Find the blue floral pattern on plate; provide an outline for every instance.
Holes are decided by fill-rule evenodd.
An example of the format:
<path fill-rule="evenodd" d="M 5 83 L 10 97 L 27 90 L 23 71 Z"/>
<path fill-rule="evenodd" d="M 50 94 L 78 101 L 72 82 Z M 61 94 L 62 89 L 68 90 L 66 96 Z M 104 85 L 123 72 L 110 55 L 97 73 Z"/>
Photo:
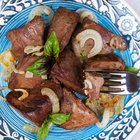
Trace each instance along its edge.
<path fill-rule="evenodd" d="M 132 10 L 128 8 L 127 4 L 123 2 L 120 0 L 108 0 L 110 1 L 104 0 L 74 0 L 77 2 L 85 4 L 85 6 L 88 6 L 94 9 L 95 13 L 97 11 L 100 16 L 104 16 L 114 24 L 114 27 L 118 28 L 119 32 L 118 34 L 122 34 L 124 37 L 129 43 L 129 54 L 128 58 L 126 59 L 130 59 L 131 56 L 131 60 L 128 64 L 137 68 L 140 69 L 140 22 L 135 15 L 136 14 L 130 11 Z M 140 97 L 138 92 L 133 95 L 126 98 L 125 103 L 126 103 L 123 112 L 114 118 L 114 120 L 110 122 L 108 126 L 103 129 L 99 130 L 98 129 L 95 134 L 93 130 L 91 134 L 90 131 L 88 136 L 84 137 L 84 129 L 80 129 L 81 133 L 79 132 L 81 134 L 81 138 L 79 139 L 92 140 L 119 140 L 127 138 L 131 133 L 135 127 L 139 124 L 140 120 Z M 17 120 L 18 124 L 19 124 L 21 129 L 22 129 L 23 122 L 19 119 L 22 119 L 22 116 L 21 116 L 4 102 L 0 101 L 0 137 L 1 140 L 24 140 L 35 139 L 35 135 L 32 135 L 24 131 L 19 130 L 6 118 L 9 116 L 3 115 L 3 113 L 4 109 L 8 109 L 7 108 L 11 110 L 18 116 L 19 120 Z M 45 0 L 2 0 L 0 3 L 0 37 L 1 37 L 5 26 L 9 23 L 13 16 L 15 15 L 22 10 L 33 5 L 41 3 L 45 4 L 48 2 Z M 73 135 L 76 135 L 76 132 L 66 131 L 64 132 L 69 133 L 74 137 L 69 138 L 69 140 L 73 140 L 77 138 Z M 55 131 L 61 132 L 65 131 L 58 128 L 55 128 L 54 127 Z M 55 137 L 48 137 L 50 140 L 54 138 Z M 91 129 L 90 128 L 95 126 L 89 126 L 89 131 Z M 62 0 L 58 0 L 60 5 Z M 24 120 L 24 122 L 28 122 L 28 120 Z M 68 2 L 69 4 L 73 2 Z M 0 47 L 0 52 L 2 51 Z M 63 137 L 59 135 L 62 139 Z M 5 95 L 5 93 L 2 94 Z M 64 2 L 63 5 L 65 4 Z M 75 4 L 74 2 L 73 5 Z M 58 137 L 56 134 L 55 135 Z"/>

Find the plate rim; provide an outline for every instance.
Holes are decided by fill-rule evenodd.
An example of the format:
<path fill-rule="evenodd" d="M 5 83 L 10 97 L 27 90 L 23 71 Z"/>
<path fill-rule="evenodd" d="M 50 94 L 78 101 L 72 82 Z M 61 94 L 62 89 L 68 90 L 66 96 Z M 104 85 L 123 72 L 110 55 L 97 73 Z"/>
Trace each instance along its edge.
<path fill-rule="evenodd" d="M 121 2 L 122 3 L 126 5 L 130 11 L 134 14 L 138 21 L 139 23 L 140 21 L 140 16 L 138 16 L 138 14 L 127 1 L 121 0 L 120 0 Z M 135 128 L 133 130 L 127 137 L 126 140 L 131 140 L 133 136 L 137 133 L 140 128 L 140 119 L 139 122 Z M 140 97 L 139 98 L 140 100 Z"/>
<path fill-rule="evenodd" d="M 139 23 L 140 21 L 140 16 L 139 18 L 137 14 L 133 9 L 132 7 L 131 9 L 131 7 L 126 1 L 120 0 L 120 2 L 125 4 L 126 6 L 126 8 L 127 6 L 129 10 L 134 14 L 138 21 Z M 137 132 L 136 129 L 140 128 L 140 125 L 139 124 L 140 124 L 140 121 L 139 122 L 136 127 L 134 128 L 132 132 L 128 135 L 126 139 L 128 139 L 130 135 L 130 137 L 132 137 L 131 134 L 132 133 L 134 135 L 133 133 L 136 133 Z M 74 1 L 75 1 L 75 0 L 71 0 Z M 64 0 L 64 1 L 65 1 L 66 0 Z M 76 1 L 76 2 L 77 2 L 78 1 Z"/>

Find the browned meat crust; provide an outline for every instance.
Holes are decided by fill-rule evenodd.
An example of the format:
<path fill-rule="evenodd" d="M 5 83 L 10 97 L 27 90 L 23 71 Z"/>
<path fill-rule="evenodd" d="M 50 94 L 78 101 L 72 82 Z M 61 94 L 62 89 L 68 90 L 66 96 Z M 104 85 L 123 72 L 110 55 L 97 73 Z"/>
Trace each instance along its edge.
<path fill-rule="evenodd" d="M 28 93 L 29 91 L 29 96 L 20 102 L 18 99 L 22 94 L 21 92 L 11 91 L 6 97 L 7 100 L 9 104 L 22 114 L 24 116 L 28 119 L 34 123 L 39 126 L 43 123 L 44 119 L 46 119 L 49 113 L 51 113 L 52 109 L 52 104 L 49 98 L 50 97 L 44 96 L 41 93 L 41 89 L 44 87 L 50 88 L 55 92 L 59 99 L 63 98 L 62 97 L 62 91 L 61 86 L 57 85 L 57 84 L 50 81 L 46 81 L 41 84 L 39 84 L 36 88 L 32 89 L 27 89 Z"/>
<path fill-rule="evenodd" d="M 16 29 L 10 30 L 7 34 L 8 39 L 12 42 L 12 51 L 17 58 L 21 59 L 23 57 L 24 53 L 24 48 L 28 45 L 36 46 L 39 45 L 43 45 L 44 41 L 43 43 L 43 37 L 45 28 L 45 24 L 42 18 L 43 17 L 37 16 L 35 16 L 35 18 L 29 22 L 24 26 Z"/>
<path fill-rule="evenodd" d="M 128 45 L 124 39 L 123 38 L 123 37 L 117 35 L 108 30 L 102 26 L 91 20 L 87 18 L 85 18 L 80 29 L 78 27 L 78 29 L 75 34 L 75 36 L 82 31 L 87 29 L 91 29 L 95 30 L 99 33 L 100 33 L 101 36 L 103 40 L 103 48 L 100 53 L 101 54 L 107 54 L 111 52 L 117 48 L 121 50 L 122 51 L 127 49 Z M 89 48 L 91 49 L 90 47 L 94 45 L 94 41 L 90 39 L 88 39 L 85 44 L 85 45 L 87 49 L 87 52 Z M 80 47 L 76 45 L 75 37 L 73 37 L 73 41 L 72 42 L 73 46 L 73 50 L 78 50 L 74 48 L 76 47 Z M 111 39 L 112 41 L 112 48 L 110 45 Z"/>
<path fill-rule="evenodd" d="M 60 55 L 57 61 L 52 68 L 51 72 L 51 76 L 55 82 L 59 82 L 58 81 L 65 85 L 67 87 L 72 89 L 73 90 L 80 92 L 82 92 L 83 85 L 82 76 L 82 67 L 79 60 L 74 54 L 72 51 L 68 50 L 64 50 Z"/>
<path fill-rule="evenodd" d="M 123 60 L 118 56 L 114 54 L 110 54 L 106 55 L 98 55 L 90 59 L 89 58 L 85 64 L 85 69 L 91 70 L 95 69 L 93 70 L 124 70 L 125 68 L 125 64 Z"/>
<path fill-rule="evenodd" d="M 44 80 L 41 77 L 37 76 L 33 76 L 33 78 L 25 78 L 25 74 L 20 74 L 13 72 L 10 77 L 9 80 L 8 87 L 11 89 L 20 88 L 24 88 L 31 89 L 33 88 L 41 82 Z M 39 58 L 35 56 L 27 56 L 23 58 L 18 64 L 16 69 L 21 70 L 25 72 L 26 72 L 26 68 L 32 64 L 33 64 L 33 62 Z"/>
<path fill-rule="evenodd" d="M 116 49 L 117 46 L 114 46 L 114 48 L 110 47 L 110 45 L 109 45 L 112 38 L 115 37 L 117 38 L 118 44 L 117 44 L 120 50 L 126 50 L 128 46 L 128 45 L 124 39 L 122 38 L 124 37 L 118 36 L 105 28 L 102 26 L 93 21 L 92 21 L 87 18 L 85 18 L 83 22 L 83 29 L 93 29 L 100 33 L 102 37 L 103 41 L 103 48 L 101 52 L 99 53 L 102 54 L 107 54 L 111 52 L 115 49 Z"/>
<path fill-rule="evenodd" d="M 65 8 L 61 7 L 60 6 L 56 12 L 55 12 L 51 25 L 49 30 L 49 34 L 47 35 L 50 35 L 53 30 L 56 33 L 58 40 L 60 44 L 61 50 L 62 51 L 68 43 L 75 28 L 78 22 L 79 18 L 78 14 Z"/>
<path fill-rule="evenodd" d="M 94 112 L 93 112 L 82 103 L 80 99 L 76 98 L 71 92 L 72 91 L 70 91 L 65 88 L 63 90 L 63 96 L 64 96 L 61 102 L 61 112 L 66 113 L 71 113 L 70 119 L 65 123 L 62 125 L 60 126 L 66 129 L 76 129 L 85 127 L 95 123 L 99 120 L 98 119 Z"/>

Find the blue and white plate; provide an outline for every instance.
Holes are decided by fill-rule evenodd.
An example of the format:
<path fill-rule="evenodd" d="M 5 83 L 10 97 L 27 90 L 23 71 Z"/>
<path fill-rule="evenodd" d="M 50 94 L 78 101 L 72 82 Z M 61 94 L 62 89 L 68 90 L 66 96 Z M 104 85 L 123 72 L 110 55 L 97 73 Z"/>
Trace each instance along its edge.
<path fill-rule="evenodd" d="M 140 21 L 133 11 L 129 7 L 126 3 L 121 0 L 75 0 L 79 3 L 72 1 L 64 1 L 60 0 L 58 1 L 36 0 L 0 0 L 0 53 L 7 49 L 11 44 L 6 37 L 6 33 L 10 30 L 18 27 L 23 25 L 27 22 L 28 16 L 32 8 L 41 3 L 42 4 L 50 6 L 55 10 L 60 6 L 62 6 L 72 10 L 76 10 L 82 7 L 86 8 L 94 12 L 97 16 L 100 24 L 117 34 L 122 35 L 129 44 L 129 49 L 123 53 L 116 52 L 119 56 L 123 58 L 126 64 L 127 65 L 136 67 L 140 70 Z M 140 96 L 138 92 L 133 95 L 125 97 L 125 104 L 123 112 L 117 116 L 114 117 L 105 128 L 101 129 L 94 125 L 82 129 L 70 131 L 54 126 L 46 140 L 92 140 L 119 140 L 130 139 L 130 138 L 140 125 Z M 24 124 L 30 122 L 23 117 L 13 109 L 4 101 L 0 101 L 0 140 L 36 140 L 36 135 L 30 133 L 23 130 L 22 127 Z M 8 84 L 3 81 L 1 75 L 0 80 L 0 85 L 4 85 Z M 5 96 L 7 93 L 5 90 L 0 93 Z M 0 66 L 0 72 L 2 69 Z"/>

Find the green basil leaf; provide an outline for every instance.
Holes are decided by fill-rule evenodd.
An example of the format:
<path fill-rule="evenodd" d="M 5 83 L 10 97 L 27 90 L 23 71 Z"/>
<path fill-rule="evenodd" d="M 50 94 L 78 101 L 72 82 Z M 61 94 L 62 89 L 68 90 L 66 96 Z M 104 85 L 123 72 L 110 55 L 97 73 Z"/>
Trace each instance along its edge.
<path fill-rule="evenodd" d="M 47 60 L 45 57 L 43 57 L 37 60 L 30 66 L 25 70 L 28 71 L 29 71 L 36 75 L 42 75 L 47 73 L 47 68 L 46 70 L 44 66 Z"/>
<path fill-rule="evenodd" d="M 30 66 L 26 69 L 26 70 L 31 72 L 36 75 L 40 76 L 44 74 L 48 74 L 50 71 L 52 67 L 55 62 L 55 59 L 57 59 L 59 55 L 60 50 L 59 45 L 59 43 L 56 36 L 55 32 L 52 32 L 50 36 L 46 42 L 44 46 L 44 54 L 45 56 L 41 58 L 36 61 Z"/>
<path fill-rule="evenodd" d="M 137 74 L 139 70 L 137 68 L 129 66 L 127 66 L 126 65 L 125 70 L 131 72 L 135 74 Z"/>
<path fill-rule="evenodd" d="M 46 119 L 39 129 L 37 135 L 37 140 L 44 140 L 46 136 L 47 138 L 48 134 L 48 133 L 52 125 L 52 123 L 50 119 Z"/>
<path fill-rule="evenodd" d="M 51 56 L 53 56 L 56 60 L 58 58 L 60 51 L 59 43 L 56 35 L 55 32 L 52 32 L 45 44 L 44 47 L 44 53 L 46 57 Z"/>
<path fill-rule="evenodd" d="M 69 119 L 70 115 L 71 114 L 65 114 L 60 113 L 56 114 L 53 114 L 48 117 L 51 119 L 52 123 L 59 125 L 63 124 L 64 123 Z"/>
<path fill-rule="evenodd" d="M 57 113 L 59 114 L 53 114 L 49 115 L 49 117 L 45 119 L 43 123 L 39 129 L 37 133 L 37 140 L 44 140 L 46 136 L 48 136 L 49 131 L 52 125 L 55 124 L 60 125 L 64 123 L 69 119 L 70 115 L 71 114 L 66 113 L 68 114 Z"/>

